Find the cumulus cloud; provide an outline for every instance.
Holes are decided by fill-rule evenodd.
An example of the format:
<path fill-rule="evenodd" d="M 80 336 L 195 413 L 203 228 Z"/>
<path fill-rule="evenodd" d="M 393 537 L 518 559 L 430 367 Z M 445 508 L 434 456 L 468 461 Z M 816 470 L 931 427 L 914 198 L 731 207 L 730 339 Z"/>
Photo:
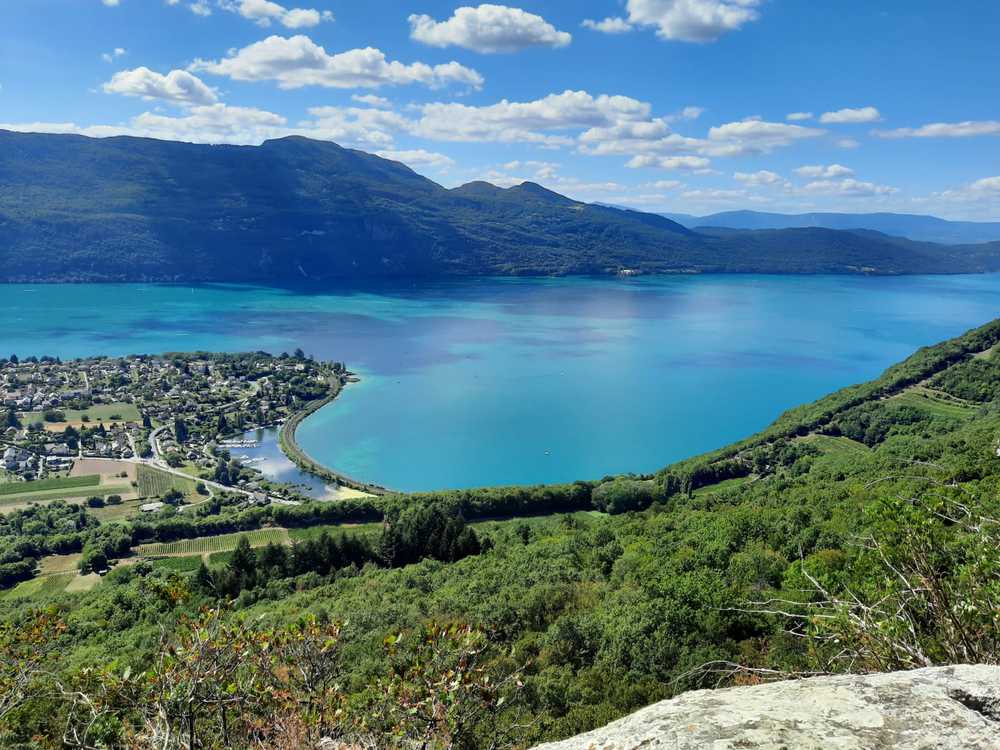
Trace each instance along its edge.
<path fill-rule="evenodd" d="M 937 202 L 944 202 L 964 206 L 966 212 L 987 219 L 995 220 L 1000 219 L 1000 176 L 993 176 L 979 179 L 973 182 L 958 188 L 946 190 L 932 195 Z"/>
<path fill-rule="evenodd" d="M 778 148 L 785 147 L 800 141 L 818 137 L 824 134 L 825 130 L 784 123 L 770 122 L 754 118 L 730 123 L 710 128 L 708 135 L 708 143 L 703 149 L 703 153 L 715 156 L 736 156 L 750 154 L 768 153 Z"/>
<path fill-rule="evenodd" d="M 695 156 L 660 156 L 645 154 L 647 155 L 637 155 L 627 162 L 626 166 L 630 168 L 656 168 L 668 170 L 684 170 L 695 171 L 707 169 L 711 162 L 707 158 Z"/>
<path fill-rule="evenodd" d="M 202 143 L 260 144 L 263 140 L 289 134 L 285 118 L 273 113 L 252 108 L 232 107 L 220 103 L 192 107 L 182 116 L 175 117 L 147 112 L 131 119 L 126 125 L 109 125 L 81 126 L 74 123 L 35 123 L 1 124 L 0 128 L 25 132 L 76 133 L 93 137 L 106 137 L 123 135 Z"/>
<path fill-rule="evenodd" d="M 630 31 L 634 28 L 631 23 L 620 17 L 609 17 L 599 21 L 588 19 L 584 20 L 581 25 L 585 28 L 604 33 L 611 34 L 622 34 Z"/>
<path fill-rule="evenodd" d="M 812 119 L 815 115 L 811 112 L 793 112 L 786 115 L 786 120 L 791 121 L 803 121 Z"/>
<path fill-rule="evenodd" d="M 483 83 L 483 77 L 476 71 L 453 62 L 433 66 L 419 62 L 408 64 L 387 60 L 383 51 L 373 48 L 356 49 L 332 55 L 303 34 L 290 37 L 272 36 L 235 51 L 222 60 L 196 60 L 190 68 L 243 81 L 257 81 L 274 80 L 282 89 L 294 89 L 312 85 L 333 88 L 374 88 L 386 85 L 422 84 L 432 88 L 455 84 L 479 88 Z"/>
<path fill-rule="evenodd" d="M 218 98 L 216 92 L 197 77 L 186 71 L 174 70 L 165 75 L 155 72 L 143 66 L 135 69 L 120 71 L 113 76 L 111 80 L 102 85 L 105 93 L 139 97 L 148 100 L 160 100 L 187 105 L 204 105 L 216 102 Z"/>
<path fill-rule="evenodd" d="M 493 105 L 473 106 L 456 103 L 434 103 L 421 106 L 422 115 L 417 130 L 419 135 L 438 140 L 496 142 L 532 142 L 547 145 L 573 145 L 574 139 L 557 132 L 594 126 L 610 126 L 618 122 L 647 118 L 650 111 L 650 105 L 625 96 L 592 96 L 587 91 L 566 91 L 560 94 L 552 94 L 537 100 L 525 102 L 512 102 L 505 99 Z"/>
<path fill-rule="evenodd" d="M 878 109 L 871 106 L 859 108 L 846 108 L 835 111 L 827 112 L 822 114 L 819 119 L 822 124 L 852 124 L 878 122 L 883 118 Z"/>
<path fill-rule="evenodd" d="M 287 28 L 297 29 L 318 26 L 321 22 L 334 20 L 333 12 L 304 8 L 287 8 L 270 0 L 220 0 L 219 4 L 224 9 L 238 14 L 252 21 L 265 28 L 270 26 L 272 22 L 279 23 Z"/>
<path fill-rule="evenodd" d="M 854 175 L 854 171 L 848 167 L 838 164 L 832 164 L 830 165 L 805 165 L 794 170 L 796 174 L 806 178 L 831 178 L 848 177 Z"/>
<path fill-rule="evenodd" d="M 111 52 L 102 54 L 101 58 L 104 62 L 111 63 L 116 59 L 125 55 L 127 52 L 124 48 L 118 47 Z"/>
<path fill-rule="evenodd" d="M 355 94 L 350 98 L 355 102 L 382 109 L 390 109 L 392 106 L 391 102 L 386 98 L 372 94 L 360 95 Z"/>
<path fill-rule="evenodd" d="M 772 171 L 766 170 L 760 170 L 752 173 L 740 172 L 733 173 L 734 179 L 748 186 L 769 186 L 782 184 L 786 181 L 780 175 Z"/>
<path fill-rule="evenodd" d="M 413 150 L 385 150 L 376 152 L 380 157 L 404 163 L 412 168 L 421 167 L 428 167 L 440 171 L 445 171 L 456 164 L 453 159 L 442 154 L 421 149 Z"/>
<path fill-rule="evenodd" d="M 610 194 L 626 191 L 625 185 L 611 181 L 588 181 L 572 176 L 565 176 L 560 173 L 561 165 L 550 162 L 527 160 L 529 161 L 512 161 L 489 170 L 478 177 L 501 188 L 508 188 L 528 182 L 536 182 L 551 190 L 564 194 L 575 199 L 585 196 L 590 200 Z"/>
<path fill-rule="evenodd" d="M 886 185 L 880 185 L 875 183 L 857 180 L 851 177 L 839 180 L 831 180 L 827 179 L 814 181 L 805 185 L 801 190 L 808 193 L 848 197 L 870 197 L 891 195 L 900 192 L 897 188 Z"/>
<path fill-rule="evenodd" d="M 627 0 L 628 22 L 633 26 L 648 26 L 657 28 L 657 35 L 664 39 L 694 42 L 713 42 L 726 33 L 740 29 L 747 23 L 756 20 L 759 16 L 756 8 L 761 4 L 761 0 Z"/>
<path fill-rule="evenodd" d="M 875 130 L 872 134 L 884 138 L 936 138 L 941 137 L 952 138 L 1000 135 L 1000 121 L 966 121 L 950 123 L 945 122 L 933 123 L 915 128 L 902 128 L 885 131 Z"/>
<path fill-rule="evenodd" d="M 477 7 L 459 7 L 448 20 L 438 22 L 429 15 L 413 14 L 408 19 L 411 29 L 411 38 L 422 43 L 436 47 L 457 46 L 485 54 L 515 52 L 531 47 L 545 47 L 560 48 L 570 44 L 572 37 L 569 33 L 558 30 L 542 17 L 517 8 L 492 4 L 483 4 Z"/>

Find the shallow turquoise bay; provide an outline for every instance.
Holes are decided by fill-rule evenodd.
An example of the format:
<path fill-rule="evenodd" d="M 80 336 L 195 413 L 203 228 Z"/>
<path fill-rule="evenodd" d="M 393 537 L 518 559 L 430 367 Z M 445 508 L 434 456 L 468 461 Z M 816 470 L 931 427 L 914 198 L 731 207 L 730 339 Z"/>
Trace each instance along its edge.
<path fill-rule="evenodd" d="M 343 360 L 364 379 L 301 426 L 299 441 L 315 458 L 347 474 L 403 490 L 564 481 L 626 471 L 649 472 L 675 460 L 718 447 L 764 427 L 783 410 L 843 386 L 871 378 L 917 348 L 960 333 L 1000 315 L 1000 275 L 935 277 L 835 277 L 699 276 L 616 279 L 495 279 L 378 285 L 359 289 L 277 289 L 223 285 L 14 285 L 0 287 L 0 352 L 27 355 L 87 356 L 203 349 L 220 351 L 261 349 L 277 353 L 300 347 L 319 358 Z"/>

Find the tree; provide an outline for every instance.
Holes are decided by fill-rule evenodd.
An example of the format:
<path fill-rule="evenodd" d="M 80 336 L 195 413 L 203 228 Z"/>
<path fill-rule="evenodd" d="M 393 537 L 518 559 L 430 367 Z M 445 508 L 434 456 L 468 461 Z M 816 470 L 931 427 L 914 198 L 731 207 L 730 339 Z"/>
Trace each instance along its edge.
<path fill-rule="evenodd" d="M 10 428 L 21 428 L 21 423 L 14 408 L 12 406 L 7 409 L 5 420 L 5 427 Z"/>
<path fill-rule="evenodd" d="M 183 444 L 188 440 L 189 434 L 188 428 L 185 422 L 179 418 L 174 418 L 174 431 L 175 437 L 178 442 Z"/>

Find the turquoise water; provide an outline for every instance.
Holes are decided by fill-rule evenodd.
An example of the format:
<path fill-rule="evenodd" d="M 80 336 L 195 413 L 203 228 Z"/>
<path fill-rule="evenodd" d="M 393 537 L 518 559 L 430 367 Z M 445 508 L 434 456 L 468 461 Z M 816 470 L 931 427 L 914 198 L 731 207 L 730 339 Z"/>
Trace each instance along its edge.
<path fill-rule="evenodd" d="M 73 285 L 0 287 L 0 351 L 64 357 L 196 349 L 290 351 L 299 346 L 316 357 L 346 361 L 364 380 L 301 425 L 300 442 L 315 458 L 349 475 L 406 490 L 498 484 L 567 481 L 625 471 L 651 471 L 678 459 L 726 444 L 765 426 L 784 409 L 873 376 L 919 347 L 960 333 L 1000 315 L 1000 276 L 912 277 L 766 277 L 746 275 L 603 279 L 497 279 L 380 286 L 353 290 L 267 289 L 247 286 Z"/>

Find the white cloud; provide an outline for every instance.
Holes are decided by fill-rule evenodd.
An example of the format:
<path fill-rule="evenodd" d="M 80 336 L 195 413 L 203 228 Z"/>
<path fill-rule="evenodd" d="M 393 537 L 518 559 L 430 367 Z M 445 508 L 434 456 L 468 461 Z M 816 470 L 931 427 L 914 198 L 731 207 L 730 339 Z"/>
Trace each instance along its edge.
<path fill-rule="evenodd" d="M 272 36 L 231 53 L 219 61 L 196 60 L 190 69 L 204 71 L 242 81 L 274 80 L 282 89 L 293 89 L 312 85 L 335 88 L 379 87 L 385 85 L 422 84 L 432 88 L 455 84 L 479 88 L 484 81 L 478 72 L 453 62 L 431 66 L 420 62 L 409 64 L 387 60 L 383 52 L 374 48 L 355 49 L 332 55 L 303 34 L 290 37 Z"/>
<path fill-rule="evenodd" d="M 368 105 L 380 109 L 391 109 L 393 104 L 386 98 L 371 94 L 361 95 L 355 94 L 350 98 L 355 102 Z"/>
<path fill-rule="evenodd" d="M 784 123 L 770 122 L 758 119 L 749 119 L 710 128 L 708 135 L 709 144 L 702 149 L 702 153 L 714 156 L 734 156 L 759 153 L 768 153 L 777 148 L 785 147 L 802 140 L 818 137 L 824 134 L 825 130 Z"/>
<path fill-rule="evenodd" d="M 531 47 L 543 46 L 556 48 L 568 46 L 573 39 L 569 33 L 558 30 L 542 17 L 517 8 L 492 4 L 483 4 L 477 7 L 459 7 L 448 20 L 439 22 L 427 15 L 413 14 L 408 19 L 411 29 L 411 39 L 436 47 L 458 46 L 484 54 L 516 52 Z"/>
<path fill-rule="evenodd" d="M 860 108 L 846 108 L 835 111 L 827 112 L 822 114 L 819 119 L 822 124 L 847 124 L 868 123 L 881 121 L 882 117 L 878 109 L 871 106 Z"/>
<path fill-rule="evenodd" d="M 656 190 L 672 190 L 684 187 L 684 183 L 677 180 L 659 180 L 643 184 L 641 187 Z"/>
<path fill-rule="evenodd" d="M 1000 135 L 1000 121 L 963 121 L 952 123 L 941 122 L 928 124 L 917 128 L 902 128 L 886 131 L 873 131 L 874 135 L 884 138 L 905 138 L 968 137 Z"/>
<path fill-rule="evenodd" d="M 780 175 L 772 171 L 766 170 L 760 170 L 752 173 L 740 172 L 733 173 L 734 179 L 749 186 L 770 186 L 784 183 L 786 181 Z"/>
<path fill-rule="evenodd" d="M 627 21 L 620 17 L 609 17 L 599 21 L 588 19 L 584 20 L 581 25 L 585 28 L 609 34 L 620 34 L 632 31 L 634 27 Z"/>
<path fill-rule="evenodd" d="M 440 171 L 445 171 L 456 164 L 454 160 L 442 154 L 421 149 L 396 151 L 392 150 L 387 150 L 376 152 L 380 157 L 404 163 L 412 168 L 421 167 L 428 167 Z"/>
<path fill-rule="evenodd" d="M 102 3 L 106 6 L 111 7 L 115 7 L 120 4 L 120 0 L 102 0 Z"/>
<path fill-rule="evenodd" d="M 413 128 L 413 122 L 396 113 L 382 109 L 347 107 L 313 107 L 308 110 L 312 119 L 301 122 L 296 132 L 303 135 L 371 149 L 391 150 L 394 143 L 394 132 L 407 132 Z"/>
<path fill-rule="evenodd" d="M 626 191 L 626 186 L 612 181 L 587 181 L 571 176 L 564 176 L 560 174 L 561 165 L 555 163 L 534 161 L 511 161 L 497 168 L 488 170 L 480 178 L 497 186 L 507 188 L 527 182 L 535 182 L 549 189 L 566 195 L 574 199 L 580 199 L 576 196 L 588 196 L 587 200 L 593 200 L 595 195 L 602 196 Z"/>
<path fill-rule="evenodd" d="M 627 162 L 626 166 L 630 168 L 658 168 L 668 170 L 691 170 L 695 171 L 706 169 L 711 164 L 710 160 L 703 157 L 693 156 L 660 156 L 645 154 L 647 155 L 637 155 Z"/>
<path fill-rule="evenodd" d="M 806 178 L 823 178 L 827 179 L 854 176 L 854 171 L 848 167 L 838 164 L 832 164 L 830 165 L 805 165 L 794 170 L 796 174 Z"/>
<path fill-rule="evenodd" d="M 1000 176 L 993 176 L 979 179 L 960 188 L 947 190 L 934 194 L 933 198 L 939 202 L 945 202 L 964 206 L 967 213 L 976 215 L 985 219 L 1000 220 Z"/>
<path fill-rule="evenodd" d="M 855 139 L 851 138 L 843 138 L 836 140 L 835 144 L 838 148 L 849 149 L 855 149 L 860 146 L 860 142 Z"/>
<path fill-rule="evenodd" d="M 803 192 L 808 193 L 839 196 L 844 197 L 870 197 L 891 195 L 900 192 L 897 188 L 885 185 L 881 185 L 870 182 L 860 181 L 853 178 L 846 178 L 839 180 L 833 180 L 827 179 L 814 181 L 807 184 L 802 188 Z"/>
<path fill-rule="evenodd" d="M 125 55 L 127 52 L 124 48 L 118 47 L 111 52 L 107 53 L 102 53 L 101 57 L 104 62 L 111 63 L 116 59 Z"/>
<path fill-rule="evenodd" d="M 289 134 L 285 118 L 273 113 L 251 108 L 231 107 L 221 103 L 191 107 L 183 116 L 173 117 L 147 112 L 131 119 L 128 124 L 112 125 L 81 126 L 74 123 L 34 123 L 0 124 L 0 128 L 25 132 L 76 133 L 93 137 L 106 137 L 123 135 L 202 143 L 258 144 L 264 140 Z"/>
<path fill-rule="evenodd" d="M 141 67 L 131 70 L 124 70 L 114 74 L 111 80 L 102 85 L 105 93 L 139 97 L 148 100 L 160 100 L 189 105 L 202 105 L 214 103 L 218 98 L 216 92 L 197 77 L 183 70 L 174 70 L 165 75 L 160 74 L 145 67 Z"/>
<path fill-rule="evenodd" d="M 314 27 L 325 21 L 333 21 L 335 16 L 329 11 L 319 11 L 314 9 L 300 8 L 287 8 L 271 0 L 219 0 L 220 6 L 225 10 L 236 13 L 266 28 L 275 22 L 292 29 Z"/>
<path fill-rule="evenodd" d="M 814 115 L 812 112 L 793 112 L 786 115 L 786 120 L 791 121 L 803 121 L 813 119 Z"/>
<path fill-rule="evenodd" d="M 714 41 L 726 33 L 737 30 L 747 23 L 756 20 L 759 15 L 756 10 L 761 0 L 627 0 L 628 22 L 635 26 L 656 26 L 658 36 L 665 39 L 693 42 L 707 42 Z"/>
<path fill-rule="evenodd" d="M 206 17 L 211 15 L 212 11 L 206 0 L 195 0 L 187 5 L 188 9 L 196 15 Z M 166 0 L 167 4 L 171 6 L 178 6 L 181 0 Z"/>
<path fill-rule="evenodd" d="M 649 117 L 649 105 L 629 97 L 600 95 L 595 97 L 585 91 L 567 91 L 560 94 L 552 94 L 537 100 L 526 102 L 511 102 L 506 99 L 492 105 L 478 107 L 456 103 L 434 103 L 421 106 L 422 116 L 417 127 L 417 134 L 437 140 L 496 142 L 532 142 L 547 145 L 572 145 L 574 140 L 557 132 L 594 126 L 609 126 L 618 122 Z"/>

